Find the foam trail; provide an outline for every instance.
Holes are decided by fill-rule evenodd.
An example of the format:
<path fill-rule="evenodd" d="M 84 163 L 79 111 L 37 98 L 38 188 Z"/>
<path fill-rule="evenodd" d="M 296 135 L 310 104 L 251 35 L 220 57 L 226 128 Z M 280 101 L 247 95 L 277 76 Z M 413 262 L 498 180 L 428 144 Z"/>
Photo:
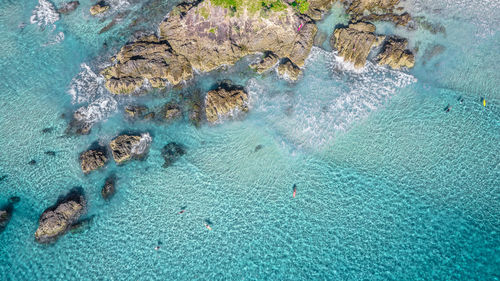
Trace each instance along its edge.
<path fill-rule="evenodd" d="M 380 107 L 401 88 L 408 86 L 417 81 L 413 76 L 399 71 L 395 71 L 367 62 L 365 69 L 349 71 L 349 67 L 333 53 L 314 47 L 307 61 L 303 78 L 297 83 L 296 87 L 291 86 L 287 89 L 275 89 L 272 78 L 267 78 L 263 80 L 250 79 L 246 86 L 252 105 L 252 112 L 261 116 L 269 126 L 274 128 L 277 136 L 299 148 L 316 148 L 332 143 L 338 133 L 347 131 L 358 122 Z"/>
<path fill-rule="evenodd" d="M 35 8 L 32 13 L 32 15 L 30 19 L 31 24 L 36 24 L 42 28 L 44 28 L 49 25 L 53 25 L 56 21 L 58 21 L 60 17 L 55 8 L 53 4 L 46 0 L 39 0 L 39 3 Z"/>
<path fill-rule="evenodd" d="M 104 96 L 97 99 L 88 105 L 81 107 L 77 109 L 74 115 L 76 120 L 92 124 L 104 119 L 108 117 L 112 112 L 116 111 L 117 107 L 117 101 L 113 97 L 109 96 Z"/>
<path fill-rule="evenodd" d="M 142 135 L 141 133 L 141 138 L 138 144 L 132 146 L 131 153 L 135 155 L 140 155 L 144 154 L 149 147 L 152 141 L 152 139 L 149 133 L 143 133 Z"/>
<path fill-rule="evenodd" d="M 91 70 L 91 68 L 87 64 L 83 63 L 81 65 L 82 71 L 76 76 L 72 79 L 68 92 L 72 97 L 72 102 L 77 104 L 90 102 L 98 97 L 103 95 L 104 91 L 103 86 L 104 79 Z"/>

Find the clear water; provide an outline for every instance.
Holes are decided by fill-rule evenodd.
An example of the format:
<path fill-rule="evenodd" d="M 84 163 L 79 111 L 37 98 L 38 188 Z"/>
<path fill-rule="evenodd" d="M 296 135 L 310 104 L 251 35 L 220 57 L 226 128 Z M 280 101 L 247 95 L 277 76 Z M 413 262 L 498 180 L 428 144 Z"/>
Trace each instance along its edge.
<path fill-rule="evenodd" d="M 310 279 L 351 280 L 500 280 L 500 129 L 499 24 L 498 3 L 487 1 L 406 1 L 407 10 L 446 27 L 446 33 L 433 34 L 421 29 L 410 32 L 381 24 L 378 30 L 410 36 L 412 45 L 420 48 L 416 67 L 408 73 L 392 71 L 369 64 L 363 71 L 353 71 L 336 57 L 324 42 L 323 49 L 314 47 L 301 80 L 294 85 L 278 78 L 274 72 L 255 77 L 246 66 L 251 57 L 229 69 L 198 75 L 185 92 L 197 89 L 205 91 L 220 79 L 229 78 L 245 86 L 250 93 L 251 109 L 247 116 L 215 126 L 194 127 L 185 119 L 169 124 L 123 121 L 123 106 L 136 101 L 157 107 L 172 99 L 179 100 L 178 92 L 167 90 L 140 97 L 116 98 L 101 90 L 103 83 L 85 71 L 86 67 L 95 73 L 108 62 L 108 57 L 136 33 L 152 31 L 174 2 L 112 1 L 115 8 L 108 14 L 94 19 L 87 12 L 92 2 L 84 0 L 75 12 L 43 27 L 29 22 L 38 1 L 0 1 L 0 148 L 0 175 L 8 175 L 0 184 L 0 205 L 13 195 L 21 196 L 10 224 L 0 236 L 0 280 L 83 280 L 252 279 L 293 280 Z M 73 186 L 83 186 L 89 205 L 88 216 L 95 215 L 89 229 L 79 234 L 67 234 L 51 245 L 40 245 L 33 241 L 39 215 Z M 95 141 L 105 143 L 124 130 L 150 133 L 154 140 L 148 158 L 118 167 L 111 161 L 105 170 L 85 175 L 79 170 L 78 155 Z M 90 136 L 64 137 L 68 119 L 63 118 L 82 106 L 96 123 Z M 185 145 L 188 153 L 168 169 L 162 168 L 161 148 L 171 140 Z M 117 193 L 109 203 L 102 200 L 99 193 L 106 177 L 113 172 L 118 176 Z M 330 35 L 335 24 L 346 22 L 338 5 L 334 7 L 331 15 L 318 26 Z M 108 32 L 97 34 L 114 16 L 125 11 L 127 15 Z M 423 54 L 436 43 L 445 47 L 443 52 L 430 58 Z M 211 232 L 203 226 L 207 218 L 214 224 Z M 292 185 L 297 184 L 297 198 L 292 198 Z M 42 134 L 42 128 L 53 127 L 52 133 Z M 43 154 L 49 150 L 57 151 L 55 157 Z M 182 206 L 188 206 L 184 215 L 177 214 Z M 443 112 L 448 103 L 453 107 L 450 113 Z M 487 98 L 486 108 L 481 105 L 481 96 Z M 26 164 L 33 158 L 38 162 L 35 166 Z M 153 250 L 161 240 L 161 250 Z"/>

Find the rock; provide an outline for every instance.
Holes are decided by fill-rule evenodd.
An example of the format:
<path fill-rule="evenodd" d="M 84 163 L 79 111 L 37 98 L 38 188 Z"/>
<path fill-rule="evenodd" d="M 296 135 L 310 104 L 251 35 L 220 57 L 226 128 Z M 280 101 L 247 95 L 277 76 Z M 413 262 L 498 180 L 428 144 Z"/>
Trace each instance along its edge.
<path fill-rule="evenodd" d="M 266 52 L 263 57 L 258 63 L 254 63 L 250 64 L 250 67 L 255 70 L 260 74 L 268 70 L 277 64 L 279 60 L 278 56 L 271 52 Z"/>
<path fill-rule="evenodd" d="M 166 87 L 167 80 L 171 84 L 176 85 L 185 80 L 191 79 L 193 74 L 191 65 L 184 57 L 175 53 L 166 41 L 162 41 L 153 35 L 140 38 L 134 42 L 124 46 L 116 56 L 116 64 L 103 70 L 102 73 L 106 80 L 106 88 L 111 92 L 115 94 L 128 94 L 141 87 L 144 83 L 144 79 L 147 79 L 153 88 Z"/>
<path fill-rule="evenodd" d="M 63 14 L 68 14 L 72 12 L 80 5 L 79 1 L 73 1 L 65 3 L 62 7 L 57 10 L 58 13 Z"/>
<path fill-rule="evenodd" d="M 153 112 L 151 112 L 149 113 L 144 116 L 144 120 L 149 120 L 147 121 L 152 120 L 153 120 L 155 116 L 155 113 Z"/>
<path fill-rule="evenodd" d="M 13 209 L 13 205 L 12 204 L 8 204 L 8 205 L 1 208 L 0 211 L 0 233 L 4 231 L 8 224 L 12 216 Z"/>
<path fill-rule="evenodd" d="M 263 147 L 264 146 L 260 144 L 256 146 L 254 150 L 254 152 L 256 152 L 262 149 Z"/>
<path fill-rule="evenodd" d="M 426 49 L 422 57 L 422 64 L 424 65 L 435 56 L 442 54 L 445 50 L 445 48 L 443 45 L 437 44 L 436 45 L 432 45 Z"/>
<path fill-rule="evenodd" d="M 241 86 L 236 86 L 226 83 L 221 83 L 217 89 L 208 92 L 205 98 L 205 112 L 207 120 L 212 123 L 218 121 L 220 117 L 224 117 L 230 115 L 235 110 L 248 111 L 248 95 Z"/>
<path fill-rule="evenodd" d="M 301 73 L 301 72 L 300 68 L 293 64 L 290 60 L 286 59 L 278 66 L 278 73 L 280 76 L 290 80 L 295 81 L 297 80 Z"/>
<path fill-rule="evenodd" d="M 54 205 L 45 210 L 40 217 L 38 228 L 35 233 L 35 238 L 38 243 L 48 243 L 53 242 L 67 231 L 73 223 L 77 221 L 81 215 L 85 213 L 86 209 L 86 201 L 83 194 L 83 190 L 74 188 L 69 194 L 62 198 Z"/>
<path fill-rule="evenodd" d="M 398 37 L 390 37 L 384 45 L 381 53 L 377 56 L 377 60 L 380 65 L 389 65 L 392 69 L 411 68 L 415 65 L 415 59 L 413 54 L 410 50 L 406 49 L 408 42 L 406 39 Z"/>
<path fill-rule="evenodd" d="M 317 21 L 321 19 L 323 14 L 329 11 L 334 1 L 335 0 L 307 0 L 308 6 L 309 4 L 308 9 L 305 14 L 309 16 L 311 18 Z M 295 2 L 292 0 L 290 0 L 286 2 Z"/>
<path fill-rule="evenodd" d="M 11 197 L 9 199 L 9 203 L 14 204 L 20 202 L 20 197 L 16 196 Z"/>
<path fill-rule="evenodd" d="M 202 117 L 202 107 L 199 102 L 195 102 L 191 104 L 191 108 L 189 114 L 189 118 L 192 124 L 193 124 L 197 127 L 199 127 L 201 123 Z"/>
<path fill-rule="evenodd" d="M 55 156 L 56 154 L 56 152 L 54 151 L 45 151 L 44 153 L 49 156 Z"/>
<path fill-rule="evenodd" d="M 357 15 L 363 15 L 366 11 L 370 13 L 382 12 L 383 13 L 392 12 L 397 4 L 399 4 L 400 0 L 355 0 L 349 1 L 350 3 L 346 11 L 350 14 Z M 344 0 L 343 2 L 348 2 Z"/>
<path fill-rule="evenodd" d="M 186 153 L 184 147 L 181 145 L 174 142 L 171 142 L 164 146 L 162 150 L 162 155 L 164 159 L 164 162 L 163 167 L 165 168 L 171 165 Z"/>
<path fill-rule="evenodd" d="M 128 105 L 130 106 L 126 106 L 124 110 L 127 116 L 127 117 L 135 119 L 141 117 L 144 113 L 148 111 L 148 109 L 146 106 L 138 105 Z"/>
<path fill-rule="evenodd" d="M 54 129 L 53 127 L 49 127 L 42 129 L 42 131 L 41 131 L 43 134 L 52 133 Z"/>
<path fill-rule="evenodd" d="M 36 160 L 33 159 L 29 161 L 28 164 L 31 165 L 35 165 L 37 163 Z"/>
<path fill-rule="evenodd" d="M 375 26 L 369 23 L 359 22 L 360 23 L 351 24 L 347 27 L 342 27 L 335 30 L 331 40 L 331 46 L 338 51 L 339 55 L 344 58 L 344 61 L 354 63 L 355 68 L 360 68 L 364 66 L 368 56 L 372 47 L 377 46 L 383 41 L 384 36 L 377 36 L 373 33 L 375 30 Z"/>
<path fill-rule="evenodd" d="M 106 179 L 105 184 L 102 189 L 101 192 L 102 197 L 106 200 L 110 199 L 115 193 L 115 186 L 116 178 L 115 176 L 111 176 Z"/>
<path fill-rule="evenodd" d="M 152 140 L 149 134 L 145 133 L 140 136 L 136 135 L 120 135 L 112 140 L 110 143 L 110 146 L 112 153 L 114 159 L 117 164 L 121 164 L 124 162 L 133 158 L 142 158 L 147 154 L 150 144 Z"/>
<path fill-rule="evenodd" d="M 359 22 L 360 21 L 367 22 L 384 21 L 388 21 L 400 26 L 408 26 L 408 25 L 412 19 L 410 15 L 411 14 L 406 13 L 400 14 L 387 13 L 385 14 L 372 14 L 360 17 L 358 17 Z"/>
<path fill-rule="evenodd" d="M 102 167 L 106 164 L 108 160 L 106 156 L 106 153 L 104 149 L 92 149 L 87 151 L 86 151 L 81 154 L 80 157 L 81 168 L 84 173 L 88 173 L 94 170 L 96 170 Z"/>
<path fill-rule="evenodd" d="M 173 120 L 181 117 L 182 115 L 182 113 L 180 108 L 178 105 L 171 103 L 167 103 L 164 108 L 165 113 L 164 114 L 164 118 L 167 120 Z"/>
<path fill-rule="evenodd" d="M 109 9 L 110 7 L 103 1 L 101 1 L 96 4 L 92 6 L 91 5 L 90 11 L 91 15 L 95 16 L 95 15 L 103 13 Z"/>
<path fill-rule="evenodd" d="M 70 122 L 65 132 L 65 133 L 69 135 L 75 135 L 73 134 L 80 135 L 87 135 L 91 132 L 92 123 L 88 122 L 82 121 L 82 119 L 78 119 L 79 117 L 78 118 L 79 113 L 75 111 L 74 116 L 74 117 Z"/>

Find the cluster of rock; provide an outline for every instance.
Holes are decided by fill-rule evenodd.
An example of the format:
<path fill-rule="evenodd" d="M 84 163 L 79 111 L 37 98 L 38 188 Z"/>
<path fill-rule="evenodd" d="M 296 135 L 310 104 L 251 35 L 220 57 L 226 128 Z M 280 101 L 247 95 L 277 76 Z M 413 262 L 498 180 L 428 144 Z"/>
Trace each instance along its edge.
<path fill-rule="evenodd" d="M 244 112 L 248 111 L 248 95 L 243 87 L 230 84 L 229 82 L 223 82 L 215 89 L 207 93 L 205 99 L 205 112 L 207 120 L 212 123 L 216 122 L 222 117 L 226 117 L 230 115 L 236 111 L 240 111 Z"/>
<path fill-rule="evenodd" d="M 83 152 L 80 156 L 80 158 L 81 168 L 84 173 L 88 173 L 94 170 L 96 170 L 100 168 L 105 166 L 105 165 L 108 161 L 108 159 L 106 155 L 106 151 L 103 149 L 90 149 L 90 150 Z"/>
<path fill-rule="evenodd" d="M 111 7 L 103 1 L 99 1 L 99 2 L 92 6 L 91 5 L 90 11 L 91 15 L 95 16 L 95 15 L 103 13 L 106 11 Z"/>
<path fill-rule="evenodd" d="M 181 108 L 177 103 L 169 102 L 158 109 L 154 109 L 150 110 L 147 106 L 141 105 L 129 105 L 125 107 L 124 111 L 127 118 L 132 121 L 140 120 L 144 120 L 171 121 L 182 117 L 182 112 Z"/>
<path fill-rule="evenodd" d="M 184 146 L 180 144 L 173 142 L 171 142 L 164 146 L 161 153 L 163 158 L 164 158 L 164 162 L 163 167 L 166 168 L 170 166 L 186 153 Z"/>
<path fill-rule="evenodd" d="M 20 201 L 20 198 L 16 196 L 10 198 L 8 204 L 5 205 L 0 208 L 0 233 L 4 231 L 10 221 L 11 218 L 14 210 L 14 204 Z"/>
<path fill-rule="evenodd" d="M 65 3 L 58 9 L 57 10 L 58 13 L 63 14 L 68 14 L 74 11 L 80 5 L 79 1 L 72 1 Z"/>
<path fill-rule="evenodd" d="M 406 39 L 395 36 L 382 36 L 375 33 L 376 27 L 367 21 L 378 21 L 382 20 L 391 21 L 398 25 L 407 25 L 412 18 L 408 13 L 398 14 L 393 14 L 397 4 L 399 4 L 399 0 L 356 0 L 348 3 L 347 11 L 351 17 L 351 22 L 348 26 L 340 27 L 335 30 L 330 42 L 333 49 L 337 50 L 339 54 L 347 62 L 353 63 L 356 68 L 360 68 L 364 66 L 372 48 L 379 46 L 383 43 L 382 51 L 377 55 L 375 60 L 381 65 L 387 65 L 394 69 L 409 68 L 413 67 L 415 62 L 414 55 L 407 47 L 408 43 Z"/>

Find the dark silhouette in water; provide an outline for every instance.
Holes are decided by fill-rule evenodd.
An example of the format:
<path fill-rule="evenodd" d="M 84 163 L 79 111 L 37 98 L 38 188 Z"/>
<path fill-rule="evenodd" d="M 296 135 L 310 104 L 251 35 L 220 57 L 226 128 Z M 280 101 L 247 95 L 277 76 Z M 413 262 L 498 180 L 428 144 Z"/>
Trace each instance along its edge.
<path fill-rule="evenodd" d="M 6 175 L 4 175 L 0 177 L 0 182 L 5 180 L 8 176 Z"/>
<path fill-rule="evenodd" d="M 293 198 L 295 198 L 296 194 L 297 186 L 295 183 L 293 186 Z"/>
<path fill-rule="evenodd" d="M 36 160 L 33 159 L 29 161 L 28 164 L 31 165 L 35 165 L 37 163 Z"/>
<path fill-rule="evenodd" d="M 56 152 L 54 151 L 45 151 L 45 154 L 51 156 L 55 156 L 56 154 Z"/>
<path fill-rule="evenodd" d="M 184 213 L 187 207 L 188 206 L 184 206 L 182 207 L 181 207 L 180 211 L 177 213 L 180 214 Z"/>
<path fill-rule="evenodd" d="M 9 198 L 9 202 L 5 205 L 0 208 L 0 233 L 4 231 L 8 224 L 12 216 L 14 209 L 14 204 L 19 202 L 20 198 L 16 196 L 12 196 L 14 197 Z"/>
<path fill-rule="evenodd" d="M 205 227 L 209 230 L 212 230 L 212 225 L 213 223 L 209 220 L 211 219 L 205 219 L 204 223 Z"/>
<path fill-rule="evenodd" d="M 50 133 L 53 132 L 54 128 L 52 127 L 48 127 L 41 130 L 43 131 L 40 131 L 44 134 Z"/>
<path fill-rule="evenodd" d="M 445 112 L 450 112 L 452 108 L 451 105 L 448 104 L 444 109 Z"/>
<path fill-rule="evenodd" d="M 254 152 L 256 152 L 262 149 L 263 147 L 264 146 L 260 144 L 256 146 L 254 150 Z"/>

